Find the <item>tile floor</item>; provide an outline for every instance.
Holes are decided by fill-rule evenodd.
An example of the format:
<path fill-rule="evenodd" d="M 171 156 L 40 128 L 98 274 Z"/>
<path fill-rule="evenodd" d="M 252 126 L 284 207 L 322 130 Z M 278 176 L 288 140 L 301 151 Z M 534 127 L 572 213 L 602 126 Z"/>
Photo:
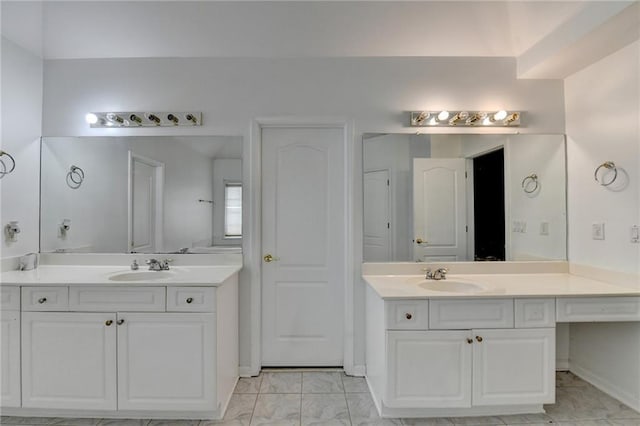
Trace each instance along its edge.
<path fill-rule="evenodd" d="M 180 420 L 123 420 L 1 417 L 0 422 L 4 426 L 31 425 L 84 426 L 202 426 L 225 425 L 251 426 L 258 425 L 322 425 L 326 426 L 351 425 L 398 425 L 403 426 L 456 425 L 520 425 L 539 426 L 553 424 L 568 426 L 640 426 L 640 413 L 633 410 L 570 373 L 557 372 L 557 404 L 545 406 L 547 414 L 516 416 L 423 419 L 379 419 L 363 378 L 348 377 L 339 371 L 266 371 L 256 378 L 243 378 L 239 381 L 224 420 L 220 422 Z"/>

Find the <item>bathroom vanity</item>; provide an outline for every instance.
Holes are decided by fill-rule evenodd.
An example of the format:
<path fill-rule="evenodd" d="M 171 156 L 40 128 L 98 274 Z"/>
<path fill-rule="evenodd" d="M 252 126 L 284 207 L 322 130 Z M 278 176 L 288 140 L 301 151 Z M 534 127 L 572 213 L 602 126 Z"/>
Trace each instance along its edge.
<path fill-rule="evenodd" d="M 379 412 L 384 417 L 425 417 L 503 415 L 544 412 L 543 404 L 555 403 L 555 328 L 557 322 L 640 321 L 640 289 L 628 288 L 563 273 L 537 274 L 484 274 L 451 276 L 442 281 L 426 280 L 424 275 L 363 275 L 368 285 L 366 291 L 366 361 L 367 381 Z"/>
<path fill-rule="evenodd" d="M 167 271 L 130 270 L 112 266 L 44 266 L 29 272 L 5 272 L 2 276 L 2 408 L 5 415 L 128 418 L 199 418 L 218 419 L 222 417 L 238 378 L 238 271 L 242 267 L 238 264 L 219 266 L 179 266 Z"/>

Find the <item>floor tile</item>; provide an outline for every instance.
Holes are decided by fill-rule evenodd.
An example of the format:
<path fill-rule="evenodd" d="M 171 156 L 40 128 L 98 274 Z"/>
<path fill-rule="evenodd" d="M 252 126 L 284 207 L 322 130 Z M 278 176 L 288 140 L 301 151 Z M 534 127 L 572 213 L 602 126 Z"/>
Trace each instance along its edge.
<path fill-rule="evenodd" d="M 509 425 L 519 425 L 542 424 L 551 423 L 552 420 L 547 414 L 541 413 L 539 414 L 529 414 L 517 415 L 497 416 L 500 420 Z"/>
<path fill-rule="evenodd" d="M 587 387 L 591 386 L 589 383 L 581 379 L 574 374 L 568 371 L 563 371 L 561 372 L 556 372 L 556 387 Z"/>
<path fill-rule="evenodd" d="M 352 418 L 350 423 L 354 426 L 401 426 L 403 422 L 399 419 L 385 419 L 381 418 L 373 419 L 364 419 Z"/>
<path fill-rule="evenodd" d="M 97 426 L 147 426 L 150 421 L 149 419 L 101 419 Z"/>
<path fill-rule="evenodd" d="M 554 425 L 563 426 L 640 426 L 640 421 L 633 419 L 623 419 L 605 420 L 602 419 L 598 420 L 585 420 L 574 422 L 564 422 L 554 423 Z"/>
<path fill-rule="evenodd" d="M 375 419 L 379 418 L 378 414 L 371 395 L 367 393 L 360 394 L 347 394 L 346 398 L 351 418 L 364 419 Z"/>
<path fill-rule="evenodd" d="M 240 394 L 250 394 L 255 393 L 255 394 L 259 393 L 262 380 L 263 376 L 261 375 L 254 377 L 240 378 L 233 393 Z"/>
<path fill-rule="evenodd" d="M 95 418 L 57 418 L 52 422 L 48 425 L 63 426 L 95 426 L 103 419 Z"/>
<path fill-rule="evenodd" d="M 59 420 L 58 418 L 44 417 L 28 417 L 6 416 L 0 416 L 0 424 L 5 425 L 5 424 L 20 425 L 41 425 L 50 424 L 55 421 Z"/>
<path fill-rule="evenodd" d="M 342 382 L 341 373 L 333 372 L 302 372 L 302 393 L 341 393 L 345 391 Z"/>
<path fill-rule="evenodd" d="M 368 393 L 369 391 L 366 381 L 363 377 L 358 377 L 348 376 L 342 373 L 342 380 L 345 393 Z"/>
<path fill-rule="evenodd" d="M 408 426 L 442 426 L 453 425 L 452 421 L 447 418 L 403 418 L 402 421 L 403 425 Z"/>
<path fill-rule="evenodd" d="M 556 389 L 556 404 L 545 405 L 545 409 L 550 418 L 556 422 L 571 422 L 589 420 L 612 419 L 638 419 L 640 424 L 640 414 L 618 401 L 593 387 L 561 387 Z"/>
<path fill-rule="evenodd" d="M 155 420 L 151 420 L 148 426 L 198 426 L 200 422 L 199 420 L 173 420 L 169 419 L 165 420 L 157 419 Z"/>
<path fill-rule="evenodd" d="M 488 426 L 506 425 L 499 417 L 495 416 L 479 416 L 477 417 L 453 417 L 448 419 L 455 425 L 474 426 L 481 426 L 479 425 Z"/>
<path fill-rule="evenodd" d="M 264 372 L 260 389 L 260 393 L 301 393 L 302 387 L 302 372 L 297 372 L 293 373 L 289 372 L 284 372 L 282 373 L 265 373 Z"/>
<path fill-rule="evenodd" d="M 301 422 L 303 426 L 308 425 L 351 425 L 346 399 L 343 392 L 338 394 L 302 394 L 302 401 Z"/>
<path fill-rule="evenodd" d="M 231 399 L 223 420 L 223 423 L 241 426 L 249 426 L 258 395 L 256 394 L 234 394 Z M 205 426 L 202 422 L 199 426 Z"/>
<path fill-rule="evenodd" d="M 277 425 L 281 426 L 290 425 L 300 425 L 301 409 L 301 394 L 259 394 L 257 399 L 252 419 L 250 424 L 253 426 L 264 425 Z"/>

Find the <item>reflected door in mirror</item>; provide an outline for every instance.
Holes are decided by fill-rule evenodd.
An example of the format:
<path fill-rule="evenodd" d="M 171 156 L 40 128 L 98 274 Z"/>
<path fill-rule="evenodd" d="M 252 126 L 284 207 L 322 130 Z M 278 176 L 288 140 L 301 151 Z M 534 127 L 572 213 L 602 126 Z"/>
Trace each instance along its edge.
<path fill-rule="evenodd" d="M 393 260 L 391 254 L 390 221 L 390 196 L 389 171 L 385 169 L 365 172 L 364 177 L 364 211 L 366 212 L 364 216 L 364 258 L 372 262 L 387 262 Z"/>

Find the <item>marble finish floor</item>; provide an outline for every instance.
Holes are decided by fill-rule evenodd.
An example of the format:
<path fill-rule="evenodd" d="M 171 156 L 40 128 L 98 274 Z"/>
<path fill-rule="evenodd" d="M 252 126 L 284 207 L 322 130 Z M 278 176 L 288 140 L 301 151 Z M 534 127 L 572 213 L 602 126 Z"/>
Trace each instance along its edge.
<path fill-rule="evenodd" d="M 319 425 L 330 426 L 351 425 L 355 426 L 370 425 L 428 426 L 433 425 L 520 425 L 539 426 L 553 424 L 565 426 L 640 426 L 640 414 L 567 371 L 557 373 L 557 387 L 556 404 L 545 406 L 547 414 L 513 416 L 419 419 L 382 419 L 378 416 L 364 379 L 346 376 L 341 371 L 272 371 L 267 370 L 255 378 L 240 378 L 224 420 L 219 422 L 190 420 L 125 420 L 1 417 L 0 422 L 5 426 L 28 425 L 85 426 L 203 426 L 226 425 L 248 426 L 271 425 L 283 426 L 290 425 Z"/>

